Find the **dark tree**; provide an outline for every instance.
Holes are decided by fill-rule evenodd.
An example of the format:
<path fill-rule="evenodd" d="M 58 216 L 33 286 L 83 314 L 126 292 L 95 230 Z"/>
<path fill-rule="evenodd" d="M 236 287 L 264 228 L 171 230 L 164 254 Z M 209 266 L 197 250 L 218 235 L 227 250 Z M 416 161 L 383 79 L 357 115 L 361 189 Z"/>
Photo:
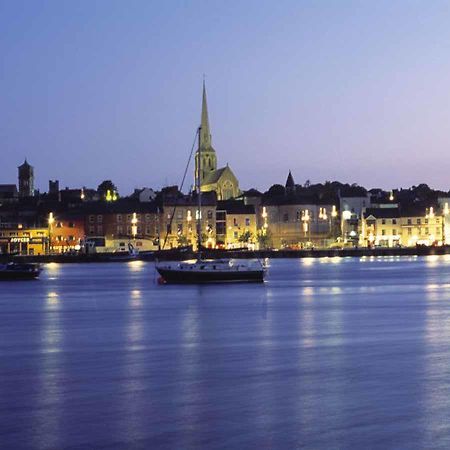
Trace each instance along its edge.
<path fill-rule="evenodd" d="M 114 193 L 118 194 L 117 188 L 114 183 L 110 180 L 105 180 L 98 186 L 97 191 L 98 193 L 102 199 L 106 198 L 108 191 L 109 191 L 111 196 Z"/>

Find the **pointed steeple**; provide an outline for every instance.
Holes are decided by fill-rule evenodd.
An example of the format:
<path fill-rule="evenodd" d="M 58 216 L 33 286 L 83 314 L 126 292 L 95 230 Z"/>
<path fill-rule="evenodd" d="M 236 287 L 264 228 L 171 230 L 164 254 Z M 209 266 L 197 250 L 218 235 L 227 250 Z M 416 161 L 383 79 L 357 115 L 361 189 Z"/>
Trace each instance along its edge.
<path fill-rule="evenodd" d="M 205 80 L 203 80 L 203 92 L 202 101 L 201 124 L 201 128 L 200 141 L 202 148 L 208 149 L 211 148 L 211 138 L 209 122 L 207 103 L 207 97 L 206 93 Z"/>
<path fill-rule="evenodd" d="M 286 191 L 287 193 L 291 193 L 295 191 L 295 183 L 290 170 L 285 185 Z"/>

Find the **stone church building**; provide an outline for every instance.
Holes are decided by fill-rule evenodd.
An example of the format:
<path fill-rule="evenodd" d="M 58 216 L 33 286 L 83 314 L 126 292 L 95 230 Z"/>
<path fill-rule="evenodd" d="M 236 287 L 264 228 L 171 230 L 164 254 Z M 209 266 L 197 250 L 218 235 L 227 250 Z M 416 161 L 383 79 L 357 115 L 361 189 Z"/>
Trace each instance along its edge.
<path fill-rule="evenodd" d="M 215 191 L 217 195 L 218 200 L 227 200 L 231 198 L 237 197 L 240 193 L 238 180 L 231 169 L 228 164 L 224 167 L 218 169 L 216 152 L 212 146 L 207 104 L 205 84 L 203 82 L 203 95 L 202 104 L 201 123 L 199 139 L 199 145 L 195 157 L 195 168 L 196 186 L 197 184 L 197 176 L 199 169 L 199 163 L 200 161 L 200 186 L 202 192 L 206 192 Z M 199 161 L 199 155 L 202 160 Z"/>

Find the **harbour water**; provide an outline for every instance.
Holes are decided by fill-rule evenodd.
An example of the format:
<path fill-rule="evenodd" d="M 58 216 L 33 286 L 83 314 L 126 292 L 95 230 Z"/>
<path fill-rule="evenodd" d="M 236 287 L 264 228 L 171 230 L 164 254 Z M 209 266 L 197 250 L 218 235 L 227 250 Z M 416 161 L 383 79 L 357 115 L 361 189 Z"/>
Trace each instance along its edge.
<path fill-rule="evenodd" d="M 0 447 L 6 449 L 278 449 L 291 448 L 326 449 L 422 449 L 450 448 L 450 256 L 417 257 L 296 259 L 271 261 L 266 284 L 210 286 L 158 286 L 153 264 L 135 261 L 130 263 L 47 265 L 40 281 L 0 283 Z"/>

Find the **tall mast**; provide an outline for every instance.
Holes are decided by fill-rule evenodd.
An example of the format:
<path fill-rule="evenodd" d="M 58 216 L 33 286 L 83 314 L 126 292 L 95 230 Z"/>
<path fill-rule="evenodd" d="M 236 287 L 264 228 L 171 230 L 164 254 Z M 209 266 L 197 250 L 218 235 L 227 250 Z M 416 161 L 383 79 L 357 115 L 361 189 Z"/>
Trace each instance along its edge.
<path fill-rule="evenodd" d="M 202 127 L 200 126 L 198 130 L 198 136 L 199 144 L 197 156 L 198 160 L 197 161 L 197 184 L 198 204 L 197 227 L 197 231 L 198 259 L 201 260 L 201 247 L 202 243 L 201 232 L 201 133 Z"/>

